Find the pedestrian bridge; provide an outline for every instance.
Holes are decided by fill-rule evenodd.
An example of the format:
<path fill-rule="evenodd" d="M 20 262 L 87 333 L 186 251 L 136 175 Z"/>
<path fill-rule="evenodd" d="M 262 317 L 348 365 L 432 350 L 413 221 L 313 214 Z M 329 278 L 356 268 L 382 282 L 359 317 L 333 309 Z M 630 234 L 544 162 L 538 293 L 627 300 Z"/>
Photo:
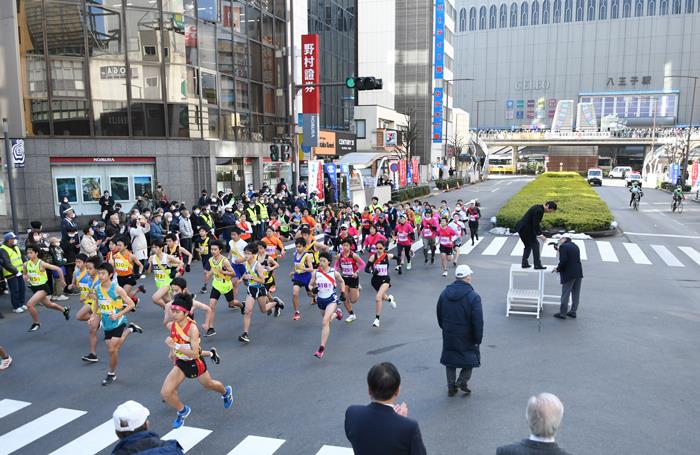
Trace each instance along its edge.
<path fill-rule="evenodd" d="M 525 147 L 530 146 L 594 146 L 617 145 L 638 145 L 651 146 L 652 144 L 665 145 L 671 144 L 687 138 L 686 133 L 674 134 L 632 134 L 628 136 L 623 132 L 619 134 L 607 132 L 576 132 L 522 131 L 518 132 L 508 131 L 500 131 L 496 132 L 487 132 L 479 133 L 479 139 L 488 146 L 496 149 L 511 146 Z M 700 146 L 700 131 L 694 131 L 691 135 L 691 150 Z"/>

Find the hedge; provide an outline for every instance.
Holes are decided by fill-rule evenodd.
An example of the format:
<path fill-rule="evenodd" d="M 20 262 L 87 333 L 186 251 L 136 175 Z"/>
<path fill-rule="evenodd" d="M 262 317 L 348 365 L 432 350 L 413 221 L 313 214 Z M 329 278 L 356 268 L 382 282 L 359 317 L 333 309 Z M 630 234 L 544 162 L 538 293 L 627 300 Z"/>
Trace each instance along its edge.
<path fill-rule="evenodd" d="M 512 229 L 529 208 L 533 205 L 544 203 L 551 200 L 556 202 L 558 206 L 557 211 L 545 214 L 541 225 L 543 229 L 558 229 L 573 230 L 577 232 L 591 232 L 608 230 L 613 220 L 613 216 L 606 204 L 595 191 L 587 184 L 586 180 L 575 172 L 548 172 L 541 175 L 527 185 L 507 202 L 499 211 L 497 215 L 497 225 Z"/>
<path fill-rule="evenodd" d="M 427 185 L 423 185 L 419 186 L 413 186 L 405 187 L 399 190 L 392 193 L 392 200 L 399 201 L 404 201 L 412 199 L 430 194 L 430 187 Z"/>
<path fill-rule="evenodd" d="M 659 188 L 669 191 L 674 191 L 677 185 L 673 184 L 669 182 L 662 182 L 659 186 Z M 683 188 L 682 188 L 684 192 L 690 192 L 691 190 L 691 186 L 689 185 L 683 185 Z"/>
<path fill-rule="evenodd" d="M 451 178 L 449 179 L 435 180 L 435 185 L 438 189 L 442 190 L 446 189 L 448 185 L 452 189 L 456 188 L 458 184 L 463 186 L 466 182 L 466 178 Z"/>

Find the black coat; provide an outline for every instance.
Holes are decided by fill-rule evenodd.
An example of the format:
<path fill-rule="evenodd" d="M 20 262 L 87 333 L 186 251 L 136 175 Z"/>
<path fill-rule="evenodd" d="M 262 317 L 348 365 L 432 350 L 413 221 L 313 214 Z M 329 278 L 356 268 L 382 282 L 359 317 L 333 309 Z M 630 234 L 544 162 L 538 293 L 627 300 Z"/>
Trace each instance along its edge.
<path fill-rule="evenodd" d="M 457 280 L 445 289 L 440 295 L 437 306 L 437 319 L 443 335 L 443 348 L 440 362 L 444 365 L 455 368 L 472 368 L 480 366 L 480 351 L 479 346 L 482 342 L 483 332 L 483 316 L 480 296 L 476 293 L 471 285 L 461 280 Z"/>
<path fill-rule="evenodd" d="M 540 224 L 545 213 L 543 205 L 533 205 L 518 222 L 515 227 L 515 231 L 519 233 L 524 238 L 532 239 L 542 234 Z"/>
<path fill-rule="evenodd" d="M 497 448 L 497 455 L 570 455 L 558 446 L 556 442 L 547 443 L 526 439 L 519 442 Z"/>
<path fill-rule="evenodd" d="M 583 278 L 582 266 L 580 258 L 580 251 L 578 245 L 569 240 L 559 246 L 559 262 L 557 266 L 561 281 L 562 284 L 576 278 Z"/>
<path fill-rule="evenodd" d="M 399 415 L 390 407 L 380 403 L 373 402 L 365 406 L 350 406 L 345 412 L 345 429 L 346 435 L 352 446 L 355 455 L 422 455 L 426 453 L 418 423 L 411 419 Z"/>

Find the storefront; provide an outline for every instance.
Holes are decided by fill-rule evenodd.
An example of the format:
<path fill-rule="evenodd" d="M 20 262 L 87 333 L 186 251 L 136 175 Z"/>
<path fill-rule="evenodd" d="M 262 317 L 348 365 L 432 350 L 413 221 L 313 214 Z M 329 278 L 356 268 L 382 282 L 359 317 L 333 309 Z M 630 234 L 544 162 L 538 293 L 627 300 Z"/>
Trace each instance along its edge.
<path fill-rule="evenodd" d="M 55 215 L 60 216 L 59 205 L 64 196 L 68 197 L 68 201 L 75 210 L 77 215 L 98 215 L 100 211 L 99 200 L 105 190 L 109 191 L 115 202 L 121 203 L 125 210 L 129 210 L 135 203 L 138 196 L 147 196 L 152 199 L 156 180 L 155 165 L 155 157 L 49 157 L 50 164 Z"/>

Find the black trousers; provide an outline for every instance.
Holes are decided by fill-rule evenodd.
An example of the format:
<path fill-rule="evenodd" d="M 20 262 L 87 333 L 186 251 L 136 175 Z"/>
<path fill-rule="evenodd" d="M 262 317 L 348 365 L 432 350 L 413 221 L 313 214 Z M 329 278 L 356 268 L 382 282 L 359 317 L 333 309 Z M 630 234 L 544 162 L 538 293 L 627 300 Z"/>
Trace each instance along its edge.
<path fill-rule="evenodd" d="M 530 254 L 532 251 L 533 261 L 535 267 L 541 267 L 542 265 L 540 257 L 540 246 L 537 237 L 525 237 L 520 233 L 520 238 L 524 245 L 523 255 L 522 260 L 522 265 L 527 265 Z"/>

